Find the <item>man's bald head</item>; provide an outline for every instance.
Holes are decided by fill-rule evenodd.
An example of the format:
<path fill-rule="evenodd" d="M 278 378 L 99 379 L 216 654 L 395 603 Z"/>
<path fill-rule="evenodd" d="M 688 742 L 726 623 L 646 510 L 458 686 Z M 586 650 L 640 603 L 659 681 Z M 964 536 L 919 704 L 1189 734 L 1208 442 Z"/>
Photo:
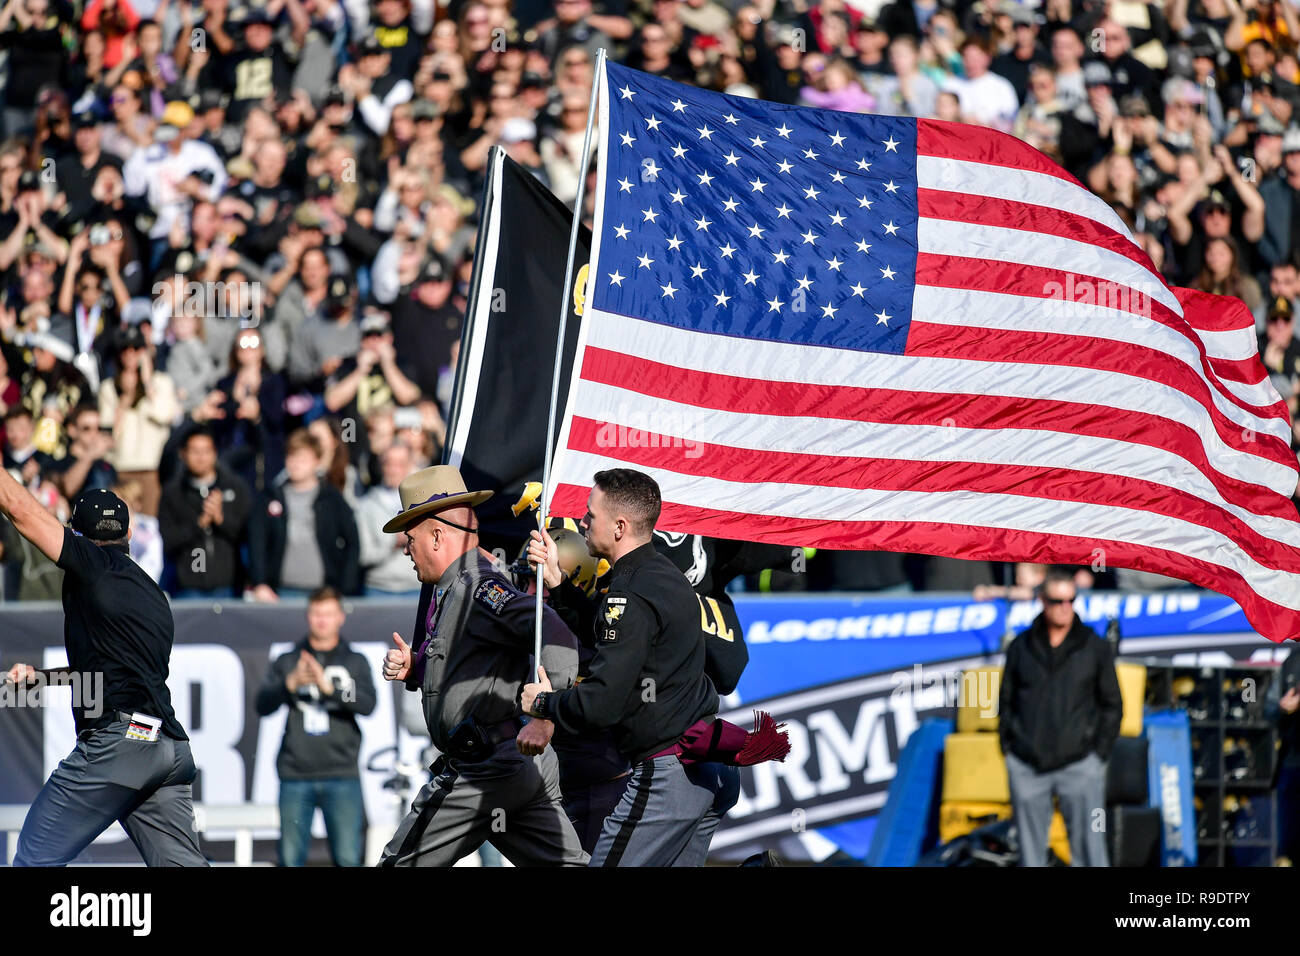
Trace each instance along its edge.
<path fill-rule="evenodd" d="M 477 519 L 472 507 L 460 506 L 440 511 L 412 524 L 403 533 L 406 539 L 405 553 L 411 557 L 420 583 L 438 583 L 449 566 L 469 551 L 477 548 Z"/>

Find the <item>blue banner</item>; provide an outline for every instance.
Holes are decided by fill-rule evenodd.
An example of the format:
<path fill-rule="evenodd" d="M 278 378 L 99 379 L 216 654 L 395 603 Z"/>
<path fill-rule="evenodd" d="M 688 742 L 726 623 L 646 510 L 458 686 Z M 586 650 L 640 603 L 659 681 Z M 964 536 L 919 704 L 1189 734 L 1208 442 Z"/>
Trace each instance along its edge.
<path fill-rule="evenodd" d="M 1162 865 L 1168 867 L 1197 866 L 1196 826 L 1193 802 L 1193 777 L 1189 718 L 1184 710 L 1168 710 L 1147 714 L 1145 732 L 1148 741 L 1149 803 L 1160 808 L 1162 821 L 1161 834 Z"/>

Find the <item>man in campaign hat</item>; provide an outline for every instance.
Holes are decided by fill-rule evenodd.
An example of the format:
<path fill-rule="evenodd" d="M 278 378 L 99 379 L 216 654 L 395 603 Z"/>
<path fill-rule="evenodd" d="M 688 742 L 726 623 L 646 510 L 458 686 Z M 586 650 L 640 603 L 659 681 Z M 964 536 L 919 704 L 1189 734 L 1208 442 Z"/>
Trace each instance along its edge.
<path fill-rule="evenodd" d="M 402 533 L 423 590 L 412 644 L 396 633 L 384 664 L 384 677 L 421 692 L 428 733 L 442 755 L 431 767 L 432 777 L 418 795 L 381 858 L 381 866 L 449 866 L 489 841 L 515 865 L 586 865 L 588 858 L 561 806 L 556 757 L 548 745 L 555 726 L 548 720 L 525 720 L 519 706 L 519 693 L 532 676 L 534 604 L 478 545 L 475 506 L 491 497 L 491 491 L 469 491 L 456 467 L 435 465 L 412 474 L 398 485 L 402 511 L 383 526 L 384 533 Z M 554 685 L 571 687 L 578 668 L 577 640 L 551 608 L 544 608 L 542 662 Z"/>

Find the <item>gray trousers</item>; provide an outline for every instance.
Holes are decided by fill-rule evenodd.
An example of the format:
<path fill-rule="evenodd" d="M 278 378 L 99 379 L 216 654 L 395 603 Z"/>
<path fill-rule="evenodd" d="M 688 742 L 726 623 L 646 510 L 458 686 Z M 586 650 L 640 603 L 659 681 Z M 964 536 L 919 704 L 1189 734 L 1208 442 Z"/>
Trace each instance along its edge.
<path fill-rule="evenodd" d="M 684 765 L 675 755 L 644 761 L 634 767 L 622 799 L 606 819 L 591 860 L 591 866 L 702 866 L 706 858 L 710 842 L 723 814 L 735 801 L 738 790 L 730 786 L 739 779 L 735 769 L 712 763 Z"/>
<path fill-rule="evenodd" d="M 69 863 L 115 820 L 119 821 L 148 866 L 207 866 L 196 837 L 191 785 L 197 773 L 188 741 L 177 741 L 162 735 L 152 743 L 124 737 L 129 721 L 119 720 L 106 727 L 80 733 L 73 751 L 55 769 L 28 811 L 19 839 L 14 866 L 61 866 Z"/>
<path fill-rule="evenodd" d="M 519 753 L 514 737 L 501 742 L 491 759 L 471 764 L 443 756 L 432 765 L 433 777 L 421 790 L 382 855 L 379 866 L 449 867 L 488 841 L 515 866 L 586 865 L 589 858 L 561 805 L 557 758 L 549 746 L 541 756 L 527 757 Z"/>
<path fill-rule="evenodd" d="M 1108 867 L 1109 863 L 1105 835 L 1105 793 L 1107 764 L 1094 752 L 1081 760 L 1042 774 L 1010 752 L 1005 755 L 1012 804 L 1022 851 L 1022 866 L 1046 867 L 1048 837 L 1053 811 L 1052 796 L 1056 796 L 1065 822 L 1070 846 L 1072 866 Z"/>

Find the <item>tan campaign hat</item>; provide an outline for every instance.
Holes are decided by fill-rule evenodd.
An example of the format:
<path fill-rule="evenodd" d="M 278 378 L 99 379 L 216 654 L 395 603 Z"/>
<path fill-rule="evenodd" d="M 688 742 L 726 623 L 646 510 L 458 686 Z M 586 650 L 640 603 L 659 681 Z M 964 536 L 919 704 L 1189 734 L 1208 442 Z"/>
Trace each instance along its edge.
<path fill-rule="evenodd" d="M 405 478 L 398 487 L 403 510 L 383 526 L 383 533 L 393 533 L 403 531 L 413 523 L 435 512 L 461 506 L 476 506 L 492 497 L 493 491 L 467 491 L 464 481 L 457 468 L 445 465 L 439 465 L 420 470 Z"/>

